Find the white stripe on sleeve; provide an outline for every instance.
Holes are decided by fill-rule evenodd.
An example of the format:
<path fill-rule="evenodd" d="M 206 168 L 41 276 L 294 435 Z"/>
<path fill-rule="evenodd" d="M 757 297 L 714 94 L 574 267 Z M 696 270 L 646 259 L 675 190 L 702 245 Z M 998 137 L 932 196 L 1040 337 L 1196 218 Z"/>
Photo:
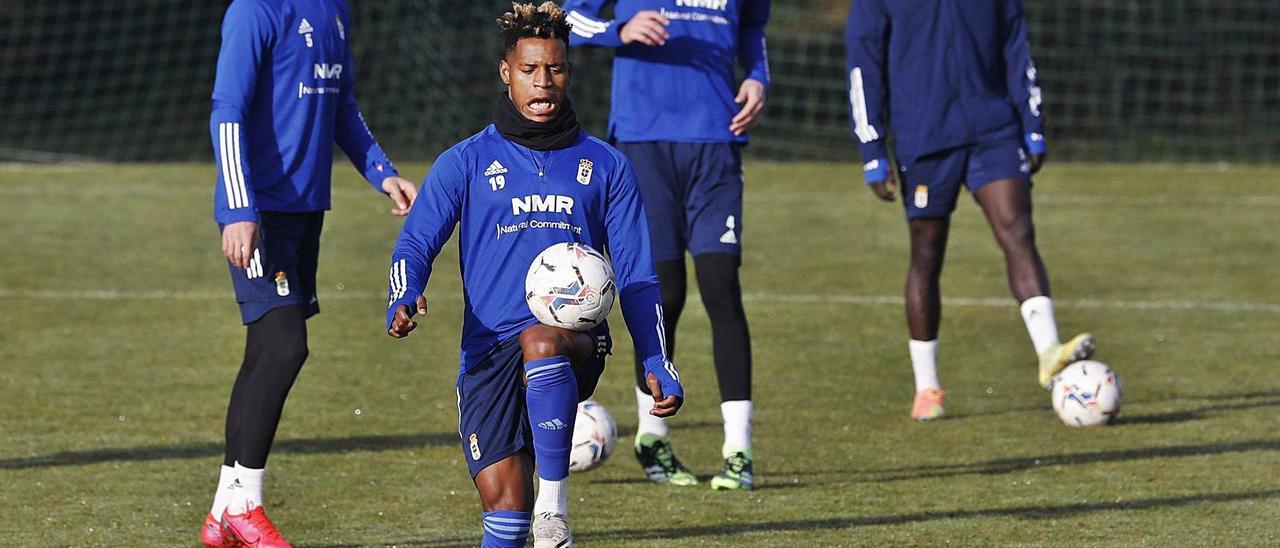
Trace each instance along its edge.
<path fill-rule="evenodd" d="M 228 124 L 224 122 L 219 124 L 219 156 L 226 200 L 228 209 L 236 209 L 235 195 L 233 190 L 232 181 L 233 174 L 230 167 L 229 154 L 229 145 L 227 137 Z"/>
<path fill-rule="evenodd" d="M 249 204 L 242 166 L 240 127 L 240 123 L 231 123 L 231 137 L 233 153 L 233 169 L 235 173 L 235 187 L 239 195 L 239 205 L 236 207 L 248 207 Z"/>
<path fill-rule="evenodd" d="M 855 133 L 861 143 L 869 143 L 880 138 L 877 131 L 868 121 L 868 113 L 863 85 L 862 70 L 858 67 L 854 67 L 850 73 L 850 91 L 849 98 L 851 103 L 855 126 Z"/>

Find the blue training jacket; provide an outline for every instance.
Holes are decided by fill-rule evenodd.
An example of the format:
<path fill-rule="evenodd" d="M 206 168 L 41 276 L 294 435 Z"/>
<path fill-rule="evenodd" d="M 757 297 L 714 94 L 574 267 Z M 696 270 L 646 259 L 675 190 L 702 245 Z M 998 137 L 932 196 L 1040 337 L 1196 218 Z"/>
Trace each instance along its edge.
<path fill-rule="evenodd" d="M 978 142 L 999 139 L 1023 139 L 1030 154 L 1044 153 L 1041 94 L 1029 48 L 1021 0 L 852 0 L 845 31 L 852 133 L 859 141 L 868 182 L 884 181 L 887 166 L 886 127 L 892 127 L 897 158 L 905 163 L 934 152 Z"/>
<path fill-rule="evenodd" d="M 375 189 L 396 170 L 371 135 L 359 111 L 353 90 L 355 77 L 349 46 L 350 11 L 345 0 L 235 0 L 229 5 L 222 26 L 222 39 L 213 94 L 210 127 L 219 177 L 215 190 L 215 219 L 219 224 L 257 220 L 258 211 L 293 212 L 329 210 L 333 148 L 335 140 Z"/>
<path fill-rule="evenodd" d="M 733 102 L 738 90 L 735 73 L 735 59 L 743 67 L 746 78 L 758 80 L 768 88 L 770 82 L 764 30 L 770 13 L 770 0 L 617 0 L 614 19 L 602 19 L 600 13 L 609 0 L 568 0 L 563 3 L 572 29 L 570 44 L 617 47 L 613 67 L 609 137 L 620 142 L 666 141 L 673 142 L 747 142 L 746 134 L 735 136 L 728 129 L 732 118 L 741 108 Z M 671 21 L 667 29 L 670 37 L 664 46 L 652 47 L 637 43 L 622 45 L 618 32 L 638 11 L 658 10 Z"/>
<path fill-rule="evenodd" d="M 538 152 L 508 140 L 492 125 L 443 152 L 433 164 L 399 236 L 392 255 L 387 323 L 388 329 L 400 304 L 416 312 L 415 302 L 426 286 L 434 260 L 458 224 L 460 228 L 459 247 L 465 305 L 460 374 L 482 359 L 498 343 L 537 323 L 524 298 L 525 277 L 531 262 L 542 251 L 554 243 L 577 242 L 609 254 L 614 268 L 624 319 L 647 371 L 670 366 L 664 346 L 660 294 L 654 269 L 646 217 L 629 162 L 619 151 L 583 131 L 575 144 L 563 149 Z M 664 384 L 664 394 L 683 395 L 676 387 Z"/>

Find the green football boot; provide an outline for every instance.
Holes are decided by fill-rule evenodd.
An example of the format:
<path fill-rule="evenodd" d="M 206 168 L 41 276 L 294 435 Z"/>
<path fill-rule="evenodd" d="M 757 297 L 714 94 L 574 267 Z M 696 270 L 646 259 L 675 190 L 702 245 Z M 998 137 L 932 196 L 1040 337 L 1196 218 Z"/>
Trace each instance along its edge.
<path fill-rule="evenodd" d="M 752 453 L 750 449 L 743 451 L 733 451 L 727 450 L 723 469 L 717 475 L 711 479 L 710 483 L 712 490 L 735 490 L 748 491 L 753 489 L 754 481 L 752 459 Z"/>
<path fill-rule="evenodd" d="M 656 483 L 664 483 L 679 486 L 690 486 L 698 484 L 698 478 L 676 458 L 669 438 L 648 434 L 641 434 L 636 437 L 635 454 L 649 480 Z"/>

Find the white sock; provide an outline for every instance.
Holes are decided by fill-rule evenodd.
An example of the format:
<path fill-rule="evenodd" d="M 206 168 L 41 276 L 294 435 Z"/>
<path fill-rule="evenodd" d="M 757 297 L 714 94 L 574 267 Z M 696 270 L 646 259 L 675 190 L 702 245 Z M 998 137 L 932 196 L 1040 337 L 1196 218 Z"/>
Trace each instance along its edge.
<path fill-rule="evenodd" d="M 227 512 L 234 515 L 244 514 L 262 505 L 265 469 L 253 469 L 244 467 L 237 462 L 234 467 L 235 481 L 231 490 L 232 494 L 227 506 Z"/>
<path fill-rule="evenodd" d="M 751 448 L 751 438 L 753 407 L 753 403 L 750 399 L 721 402 L 721 407 L 724 424 L 725 441 L 722 449 L 723 457 L 727 458 L 734 453 L 739 452 L 749 453 Z"/>
<path fill-rule="evenodd" d="M 638 419 L 637 440 L 641 434 L 649 434 L 661 437 L 667 437 L 669 434 L 669 427 L 665 419 L 650 414 L 654 404 L 654 400 L 652 396 L 644 393 L 639 387 L 635 388 L 636 395 Z"/>
<path fill-rule="evenodd" d="M 567 517 L 568 513 L 567 491 L 569 478 L 568 476 L 558 482 L 538 477 L 538 490 L 533 510 L 534 514 L 548 513 L 559 514 Z"/>
<path fill-rule="evenodd" d="M 937 370 L 938 340 L 922 341 L 911 339 L 908 344 L 910 357 L 915 381 L 916 392 L 928 389 L 940 389 Z"/>
<path fill-rule="evenodd" d="M 234 467 L 222 464 L 217 487 L 210 512 L 216 519 L 220 519 L 229 502 L 232 495 L 232 490 L 235 479 Z"/>
<path fill-rule="evenodd" d="M 1041 354 L 1054 345 L 1060 343 L 1058 330 L 1055 319 L 1052 298 L 1045 296 L 1037 296 L 1026 300 L 1020 305 L 1020 310 L 1037 355 Z"/>

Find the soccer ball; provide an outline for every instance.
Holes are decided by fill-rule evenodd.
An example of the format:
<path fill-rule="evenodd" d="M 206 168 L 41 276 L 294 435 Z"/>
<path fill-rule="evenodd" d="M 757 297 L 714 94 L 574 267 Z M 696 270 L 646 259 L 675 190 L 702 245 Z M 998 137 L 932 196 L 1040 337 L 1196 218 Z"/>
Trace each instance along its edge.
<path fill-rule="evenodd" d="M 609 457 L 615 447 L 617 434 L 615 421 L 610 414 L 603 406 L 592 400 L 587 400 L 579 403 L 573 433 L 569 469 L 575 472 L 587 471 L 599 466 Z"/>
<path fill-rule="evenodd" d="M 526 302 L 534 315 L 542 324 L 578 331 L 586 331 L 600 324 L 609 314 L 617 295 L 613 271 L 607 259 L 593 248 L 580 243 L 569 242 L 554 244 L 543 251 L 532 261 L 526 276 Z"/>
<path fill-rule="evenodd" d="M 1120 381 L 1114 372 L 1104 363 L 1089 360 L 1074 362 L 1062 370 L 1053 380 L 1051 392 L 1051 401 L 1053 408 L 1063 422 L 1069 426 L 1078 427 L 1103 425 L 1111 422 L 1120 412 L 1122 392 Z"/>

